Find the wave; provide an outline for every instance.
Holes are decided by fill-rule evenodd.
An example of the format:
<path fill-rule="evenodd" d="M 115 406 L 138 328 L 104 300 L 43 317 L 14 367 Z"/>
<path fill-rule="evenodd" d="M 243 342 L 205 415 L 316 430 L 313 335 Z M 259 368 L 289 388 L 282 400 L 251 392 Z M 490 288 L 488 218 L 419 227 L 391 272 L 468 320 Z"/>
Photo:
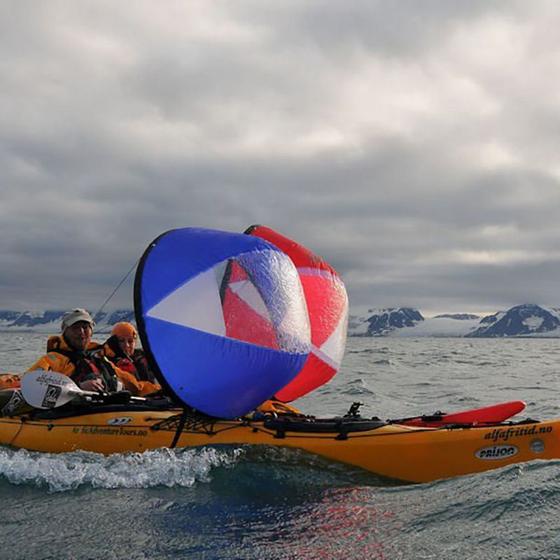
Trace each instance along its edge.
<path fill-rule="evenodd" d="M 54 454 L 31 452 L 23 450 L 0 449 L 0 479 L 16 485 L 30 485 L 41 488 L 47 488 L 49 492 L 59 492 L 72 491 L 84 486 L 108 489 L 123 488 L 190 487 L 199 482 L 208 482 L 213 469 L 235 465 L 244 452 L 241 448 L 207 448 L 175 450 L 163 449 L 147 451 L 143 453 L 117 454 L 107 456 L 83 451 L 61 454 Z"/>
<path fill-rule="evenodd" d="M 85 488 L 96 489 L 143 489 L 161 487 L 189 488 L 201 483 L 221 482 L 235 476 L 239 485 L 245 477 L 252 486 L 259 480 L 259 472 L 269 485 L 271 480 L 278 478 L 302 487 L 316 486 L 320 488 L 358 484 L 391 486 L 394 482 L 353 467 L 328 460 L 301 450 L 245 445 L 240 447 L 226 446 L 175 450 L 165 449 L 151 450 L 140 453 L 115 454 L 108 456 L 95 453 L 79 451 L 70 453 L 52 454 L 0 448 L 0 480 L 11 485 L 23 485 L 45 489 L 50 493 L 67 492 Z M 225 472 L 235 468 L 235 473 Z"/>

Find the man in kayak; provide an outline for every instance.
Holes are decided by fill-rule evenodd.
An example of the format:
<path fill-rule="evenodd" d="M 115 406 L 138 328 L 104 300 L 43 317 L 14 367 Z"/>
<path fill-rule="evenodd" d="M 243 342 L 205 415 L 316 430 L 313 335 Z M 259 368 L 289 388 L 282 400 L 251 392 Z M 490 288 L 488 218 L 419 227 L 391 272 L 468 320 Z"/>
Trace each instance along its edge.
<path fill-rule="evenodd" d="M 110 337 L 103 345 L 104 354 L 115 366 L 132 374 L 140 381 L 148 381 L 152 383 L 156 382 L 154 375 L 150 369 L 145 355 L 143 350 L 136 348 L 138 336 L 135 326 L 128 322 L 119 322 L 114 325 Z"/>
<path fill-rule="evenodd" d="M 62 335 L 52 336 L 47 341 L 47 353 L 31 366 L 28 371 L 33 371 L 39 369 L 58 372 L 70 377 L 83 389 L 89 391 L 95 391 L 116 392 L 123 388 L 135 395 L 147 395 L 161 390 L 159 384 L 146 381 L 140 381 L 132 374 L 113 365 L 104 355 L 102 345 L 91 341 L 94 323 L 90 314 L 84 309 L 77 308 L 65 314 L 61 325 Z"/>

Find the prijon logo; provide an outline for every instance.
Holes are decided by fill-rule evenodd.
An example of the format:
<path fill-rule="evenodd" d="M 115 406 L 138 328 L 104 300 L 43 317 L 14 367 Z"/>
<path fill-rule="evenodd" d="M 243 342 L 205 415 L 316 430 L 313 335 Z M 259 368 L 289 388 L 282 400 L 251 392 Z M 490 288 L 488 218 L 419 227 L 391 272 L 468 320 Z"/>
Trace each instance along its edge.
<path fill-rule="evenodd" d="M 107 421 L 107 424 L 115 426 L 119 426 L 124 425 L 129 423 L 133 420 L 132 417 L 115 417 L 117 418 L 112 418 Z"/>
<path fill-rule="evenodd" d="M 487 447 L 479 449 L 475 454 L 477 458 L 485 460 L 498 460 L 508 458 L 513 456 L 517 454 L 519 450 L 516 446 L 512 445 L 494 445 L 496 446 Z"/>

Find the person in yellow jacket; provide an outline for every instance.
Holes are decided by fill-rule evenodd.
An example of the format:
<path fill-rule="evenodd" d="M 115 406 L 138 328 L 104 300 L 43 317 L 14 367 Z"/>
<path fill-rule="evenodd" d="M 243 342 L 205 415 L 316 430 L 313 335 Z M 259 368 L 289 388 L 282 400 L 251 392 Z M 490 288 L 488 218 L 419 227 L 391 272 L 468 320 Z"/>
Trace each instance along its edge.
<path fill-rule="evenodd" d="M 33 371 L 39 369 L 61 373 L 70 377 L 84 390 L 91 391 L 115 392 L 124 388 L 133 394 L 142 396 L 161 391 L 161 385 L 147 381 L 138 381 L 134 375 L 115 366 L 104 356 L 103 346 L 92 341 L 94 322 L 90 314 L 85 309 L 77 308 L 64 315 L 61 326 L 62 335 L 50 336 L 47 343 L 47 353 L 34 363 L 27 371 Z"/>
<path fill-rule="evenodd" d="M 145 354 L 142 349 L 136 348 L 136 344 L 138 339 L 138 334 L 134 325 L 128 322 L 118 322 L 112 327 L 111 335 L 103 345 L 104 353 L 107 358 L 117 367 L 132 374 L 140 381 L 145 381 L 156 382 L 156 378 L 150 368 Z"/>

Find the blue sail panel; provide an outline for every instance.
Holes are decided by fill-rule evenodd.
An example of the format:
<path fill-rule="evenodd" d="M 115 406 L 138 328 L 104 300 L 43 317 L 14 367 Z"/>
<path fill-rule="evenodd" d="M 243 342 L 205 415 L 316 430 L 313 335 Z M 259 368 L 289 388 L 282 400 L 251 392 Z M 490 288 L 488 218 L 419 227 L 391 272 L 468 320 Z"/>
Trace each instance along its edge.
<path fill-rule="evenodd" d="M 148 309 L 172 292 L 179 286 L 195 276 L 234 255 L 261 250 L 277 249 L 266 241 L 257 246 L 244 241 L 248 236 L 237 235 L 215 230 L 210 230 L 199 228 L 184 228 L 170 231 L 162 235 L 152 243 L 149 258 L 145 260 L 142 275 L 148 285 L 142 295 L 142 306 Z"/>
<path fill-rule="evenodd" d="M 295 267 L 287 256 L 268 242 L 255 237 L 211 230 L 187 228 L 168 232 L 157 239 L 146 250 L 137 272 L 135 286 L 135 310 L 142 343 L 162 385 L 185 404 L 214 416 L 230 418 L 249 412 L 293 379 L 303 365 L 311 349 L 309 320 L 302 287 Z"/>
<path fill-rule="evenodd" d="M 307 354 L 292 354 L 254 346 L 246 343 L 175 325 L 156 319 L 148 318 L 145 324 L 147 336 L 152 340 L 162 341 L 162 345 L 158 350 L 158 364 L 161 371 L 165 373 L 166 380 L 180 400 L 209 415 L 226 418 L 234 418 L 242 415 L 253 409 L 273 395 L 267 383 L 256 383 L 255 378 L 265 379 L 271 378 L 282 387 L 294 377 L 292 372 L 301 370 L 307 358 Z"/>

